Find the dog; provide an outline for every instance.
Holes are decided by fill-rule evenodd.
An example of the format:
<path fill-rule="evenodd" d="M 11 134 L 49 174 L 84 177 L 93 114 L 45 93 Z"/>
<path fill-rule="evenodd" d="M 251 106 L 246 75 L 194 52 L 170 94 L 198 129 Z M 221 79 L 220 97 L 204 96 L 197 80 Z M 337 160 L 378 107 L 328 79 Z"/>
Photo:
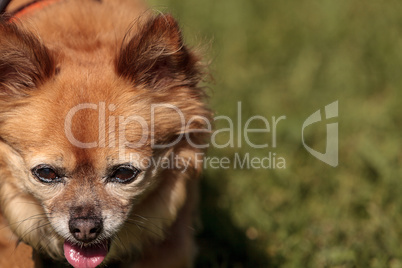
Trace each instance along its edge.
<path fill-rule="evenodd" d="M 153 14 L 142 2 L 126 0 L 67 0 L 51 1 L 37 1 L 14 13 L 9 12 L 1 16 L 0 27 L 0 210 L 1 234 L 8 233 L 7 240 L 15 247 L 16 243 L 30 245 L 36 267 L 63 262 L 77 268 L 103 266 L 116 267 L 192 267 L 196 249 L 194 241 L 194 226 L 197 216 L 198 180 L 202 167 L 202 158 L 211 130 L 209 122 L 211 113 L 207 106 L 205 90 L 199 85 L 205 76 L 205 69 L 199 54 L 185 45 L 177 22 L 170 14 Z M 13 6 L 19 6 L 18 1 L 12 1 Z"/>

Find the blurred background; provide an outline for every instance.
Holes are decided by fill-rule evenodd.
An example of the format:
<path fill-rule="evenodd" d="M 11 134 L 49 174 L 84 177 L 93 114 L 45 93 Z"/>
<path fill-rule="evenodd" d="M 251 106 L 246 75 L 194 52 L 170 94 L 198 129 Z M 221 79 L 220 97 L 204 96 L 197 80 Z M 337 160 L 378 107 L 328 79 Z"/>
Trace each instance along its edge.
<path fill-rule="evenodd" d="M 234 147 L 211 148 L 207 154 L 211 157 L 227 158 L 234 160 L 236 156 L 267 157 L 270 153 L 285 160 L 285 167 L 221 169 L 206 168 L 202 181 L 201 226 L 198 236 L 199 254 L 196 267 L 402 267 L 402 95 L 402 1 L 322 0 L 275 1 L 271 0 L 151 0 L 154 9 L 170 12 L 177 17 L 183 29 L 186 40 L 191 46 L 206 48 L 206 58 L 211 61 L 210 71 L 215 79 L 209 85 L 210 105 L 216 116 L 225 115 L 237 122 L 238 102 L 242 105 L 242 126 L 252 115 L 260 115 L 272 122 L 272 117 L 287 116 L 276 127 L 276 148 L 272 144 L 273 133 L 249 133 L 254 144 L 268 143 L 269 148 L 255 149 L 244 142 L 244 135 L 236 131 Z M 339 123 L 339 165 L 334 167 L 322 162 L 307 152 L 302 143 L 302 124 L 310 115 L 334 101 L 338 101 L 340 116 L 329 121 Z M 325 152 L 327 121 L 323 121 L 307 127 L 304 133 L 305 142 L 316 151 Z M 225 144 L 230 137 L 228 131 L 215 136 L 219 144 Z M 225 120 L 217 120 L 214 125 L 217 130 L 230 127 Z M 254 120 L 249 127 L 264 128 L 263 120 Z M 238 146 L 237 138 L 241 135 L 242 145 Z"/>

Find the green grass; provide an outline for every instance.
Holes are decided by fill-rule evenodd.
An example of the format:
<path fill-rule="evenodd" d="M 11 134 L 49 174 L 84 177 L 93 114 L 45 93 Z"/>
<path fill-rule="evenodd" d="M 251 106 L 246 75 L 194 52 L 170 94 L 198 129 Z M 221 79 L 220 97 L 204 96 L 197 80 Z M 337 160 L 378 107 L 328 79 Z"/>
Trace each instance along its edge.
<path fill-rule="evenodd" d="M 240 147 L 209 150 L 209 156 L 233 158 L 237 154 L 261 157 L 274 152 L 286 160 L 286 169 L 207 169 L 203 178 L 202 213 L 203 228 L 199 235 L 200 252 L 197 267 L 402 267 L 402 95 L 402 1 L 322 0 L 279 1 L 267 0 L 208 0 L 166 1 L 152 0 L 154 7 L 174 14 L 180 21 L 187 41 L 194 46 L 201 44 L 207 46 L 207 58 L 213 61 L 210 68 L 215 80 L 211 87 L 211 107 L 217 114 L 236 118 L 237 101 L 242 102 L 244 120 L 253 115 L 261 115 L 269 119 L 285 115 L 286 119 L 277 124 L 277 148 L 254 149 L 244 144 Z M 301 131 L 304 120 L 315 111 L 336 100 L 339 104 L 339 166 L 334 168 L 316 159 L 305 150 L 301 142 Z M 319 151 L 325 151 L 325 123 L 320 123 L 306 130 L 306 142 Z M 252 135 L 254 143 L 271 143 L 272 133 L 258 133 Z M 224 122 L 216 122 L 216 129 L 228 127 Z M 220 134 L 217 139 L 223 144 L 228 137 Z"/>

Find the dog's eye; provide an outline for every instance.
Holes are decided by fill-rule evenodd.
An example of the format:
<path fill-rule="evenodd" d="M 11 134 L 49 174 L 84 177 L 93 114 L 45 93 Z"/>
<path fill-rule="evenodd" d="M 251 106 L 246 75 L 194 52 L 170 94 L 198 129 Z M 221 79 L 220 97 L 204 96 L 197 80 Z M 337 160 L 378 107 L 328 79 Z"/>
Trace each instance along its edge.
<path fill-rule="evenodd" d="M 112 182 L 125 183 L 129 183 L 133 181 L 137 176 L 140 172 L 141 171 L 133 167 L 118 167 L 113 173 L 111 177 L 110 175 L 110 181 Z"/>
<path fill-rule="evenodd" d="M 60 177 L 54 169 L 50 167 L 41 165 L 33 169 L 33 174 L 41 181 L 47 183 L 57 182 L 60 181 Z"/>

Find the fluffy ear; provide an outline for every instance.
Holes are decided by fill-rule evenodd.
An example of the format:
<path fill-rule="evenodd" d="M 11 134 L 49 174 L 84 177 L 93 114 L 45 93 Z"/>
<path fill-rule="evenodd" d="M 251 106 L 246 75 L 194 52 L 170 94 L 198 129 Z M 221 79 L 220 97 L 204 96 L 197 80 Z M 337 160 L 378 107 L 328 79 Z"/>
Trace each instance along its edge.
<path fill-rule="evenodd" d="M 184 46 L 180 29 L 174 18 L 170 15 L 159 15 L 150 19 L 140 27 L 137 33 L 131 39 L 128 43 L 123 42 L 122 47 L 116 59 L 116 69 L 118 74 L 130 80 L 137 86 L 143 85 L 153 89 L 168 88 L 180 86 L 194 87 L 199 82 L 201 74 L 198 67 L 199 63 L 199 59 Z"/>
<path fill-rule="evenodd" d="M 0 95 L 21 95 L 28 89 L 34 88 L 41 84 L 48 78 L 54 74 L 55 68 L 55 63 L 48 50 L 40 41 L 39 39 L 32 34 L 19 28 L 16 24 L 7 22 L 0 18 Z"/>

